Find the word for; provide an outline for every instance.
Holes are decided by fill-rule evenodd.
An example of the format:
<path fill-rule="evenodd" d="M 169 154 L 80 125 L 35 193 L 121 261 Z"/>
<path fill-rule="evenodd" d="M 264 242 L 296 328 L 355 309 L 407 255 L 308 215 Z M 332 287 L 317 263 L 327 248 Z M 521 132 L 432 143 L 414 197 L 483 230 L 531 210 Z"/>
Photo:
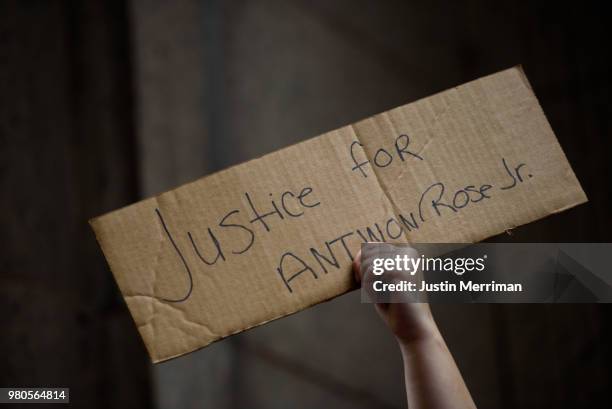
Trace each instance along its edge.
<path fill-rule="evenodd" d="M 395 154 L 403 162 L 405 162 L 407 157 L 412 157 L 422 161 L 424 159 L 418 154 L 407 149 L 410 143 L 410 136 L 403 134 L 397 137 L 394 144 L 394 149 L 390 152 L 388 149 L 380 148 L 374 153 L 372 162 L 368 157 L 360 162 L 358 162 L 355 156 L 355 146 L 364 147 L 359 141 L 353 141 L 350 146 L 350 155 L 354 165 L 351 170 L 354 171 L 359 171 L 364 178 L 367 178 L 367 174 L 364 168 L 365 167 L 372 164 L 379 168 L 384 168 L 392 164 Z M 363 149 L 360 149 L 363 153 Z"/>

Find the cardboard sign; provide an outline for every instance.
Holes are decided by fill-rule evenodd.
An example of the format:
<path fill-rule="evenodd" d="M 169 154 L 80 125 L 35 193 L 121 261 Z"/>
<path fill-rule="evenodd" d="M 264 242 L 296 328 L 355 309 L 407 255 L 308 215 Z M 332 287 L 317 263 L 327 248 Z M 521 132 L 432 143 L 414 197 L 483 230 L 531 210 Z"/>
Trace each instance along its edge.
<path fill-rule="evenodd" d="M 350 264 L 361 243 L 368 241 L 475 242 L 587 201 L 520 67 L 515 67 L 392 110 L 220 172 L 92 220 L 93 229 L 154 363 L 193 351 L 235 333 L 296 312 L 355 288 Z"/>

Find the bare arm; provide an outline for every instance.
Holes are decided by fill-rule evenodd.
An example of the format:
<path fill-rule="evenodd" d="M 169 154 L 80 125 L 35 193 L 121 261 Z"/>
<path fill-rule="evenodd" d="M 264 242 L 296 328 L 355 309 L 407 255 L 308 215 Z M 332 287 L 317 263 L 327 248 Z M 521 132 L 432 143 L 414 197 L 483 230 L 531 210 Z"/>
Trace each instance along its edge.
<path fill-rule="evenodd" d="M 407 303 L 401 304 L 375 304 L 377 311 L 393 332 L 399 344 L 403 359 L 406 391 L 409 409 L 434 408 L 450 408 L 459 409 L 476 407 L 455 362 L 442 337 L 433 318 L 428 304 Z M 361 282 L 360 264 L 361 260 L 360 252 L 355 259 L 353 269 L 357 280 Z"/>

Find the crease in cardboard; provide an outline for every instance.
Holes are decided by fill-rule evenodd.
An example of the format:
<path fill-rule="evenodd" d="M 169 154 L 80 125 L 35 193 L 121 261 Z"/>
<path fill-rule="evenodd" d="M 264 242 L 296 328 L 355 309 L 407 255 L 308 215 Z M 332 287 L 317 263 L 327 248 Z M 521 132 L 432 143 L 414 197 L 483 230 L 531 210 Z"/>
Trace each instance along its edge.
<path fill-rule="evenodd" d="M 386 200 L 391 206 L 393 215 L 395 218 L 399 218 L 400 211 L 399 207 L 395 203 L 392 197 L 388 193 L 387 189 L 381 181 L 376 166 L 371 166 L 372 172 L 380 190 L 382 194 Z M 361 150 L 370 163 L 373 163 L 374 158 L 366 152 L 365 147 L 364 141 L 360 137 L 354 124 L 350 124 L 348 127 L 359 143 Z M 407 230 L 403 230 L 403 236 L 406 242 L 409 242 L 409 238 Z M 386 115 L 384 113 L 379 115 Z"/>

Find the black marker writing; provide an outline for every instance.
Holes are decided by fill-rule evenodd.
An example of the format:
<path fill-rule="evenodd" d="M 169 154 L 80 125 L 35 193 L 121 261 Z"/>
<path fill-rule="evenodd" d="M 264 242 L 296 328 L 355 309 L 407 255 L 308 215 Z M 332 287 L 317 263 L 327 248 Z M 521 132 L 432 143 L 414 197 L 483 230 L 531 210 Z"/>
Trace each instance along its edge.
<path fill-rule="evenodd" d="M 423 157 L 416 153 L 409 150 L 410 138 L 407 134 L 402 134 L 397 137 L 394 143 L 394 152 L 393 152 L 381 147 L 374 154 L 372 162 L 368 159 L 358 162 L 355 156 L 355 146 L 364 147 L 359 141 L 353 141 L 349 148 L 350 157 L 354 165 L 350 170 L 354 171 L 358 170 L 364 178 L 367 178 L 367 174 L 364 170 L 365 166 L 373 164 L 379 168 L 385 168 L 392 164 L 394 159 L 394 155 L 397 155 L 402 162 L 405 162 L 408 156 L 419 160 L 423 160 Z"/>
<path fill-rule="evenodd" d="M 216 254 L 215 258 L 211 261 L 207 260 L 199 250 L 191 233 L 192 232 L 187 232 L 188 236 L 197 255 L 201 261 L 210 266 L 216 264 L 221 258 L 224 262 L 226 260 L 220 245 L 219 241 L 210 228 L 207 229 L 207 230 L 216 250 Z"/>
<path fill-rule="evenodd" d="M 310 271 L 314 278 L 319 278 L 317 270 L 327 275 L 332 267 L 338 270 L 341 266 L 336 254 L 338 249 L 331 246 L 340 240 L 345 251 L 347 261 L 352 261 L 353 257 L 349 249 L 356 241 L 365 242 L 385 242 L 389 239 L 394 240 L 399 239 L 406 231 L 410 232 L 418 229 L 430 219 L 426 216 L 429 211 L 430 216 L 441 217 L 447 214 L 454 214 L 469 206 L 471 203 L 476 204 L 491 198 L 492 184 L 468 185 L 460 189 L 449 192 L 444 183 L 437 181 L 426 188 L 420 196 L 418 203 L 418 222 L 414 212 L 399 213 L 383 222 L 350 231 L 336 238 L 322 243 L 327 252 L 325 257 L 314 247 L 310 247 L 308 251 L 311 257 L 299 258 L 296 252 L 290 252 L 291 256 L 299 260 L 301 269 L 284 283 L 292 294 L 294 290 L 288 285 L 288 281 L 292 280 L 304 272 Z M 502 158 L 502 165 L 513 181 L 511 185 L 499 189 L 504 190 L 511 188 L 524 181 L 521 171 L 526 165 L 520 164 L 511 170 L 506 161 Z M 529 173 L 528 178 L 533 176 Z"/>
<path fill-rule="evenodd" d="M 335 255 L 332 250 L 329 242 L 326 242 L 325 244 L 328 255 L 324 255 L 314 248 L 310 248 L 310 251 L 313 257 L 319 264 L 321 268 L 325 274 L 329 273 L 323 261 L 329 265 L 334 267 L 338 269 L 340 265 Z"/>
<path fill-rule="evenodd" d="M 272 218 L 285 222 L 292 219 L 303 217 L 307 210 L 320 206 L 321 202 L 317 200 L 313 187 L 306 186 L 296 192 L 284 191 L 275 199 L 270 192 L 269 208 L 262 212 L 262 207 L 258 207 L 249 193 L 243 193 L 248 206 L 246 210 L 234 209 L 226 213 L 216 225 L 206 227 L 202 236 L 194 231 L 186 231 L 194 255 L 207 267 L 212 267 L 227 260 L 232 255 L 241 255 L 247 253 L 253 246 L 257 237 L 255 227 L 259 225 L 266 232 L 272 231 Z M 163 301 L 170 302 L 183 302 L 191 296 L 194 285 L 192 272 L 183 253 L 179 248 L 166 223 L 159 209 L 155 209 L 157 217 L 174 250 L 179 257 L 188 277 L 189 287 L 185 296 L 177 299 L 159 298 Z M 339 263 L 331 256 L 326 256 L 319 252 L 317 256 L 321 263 L 325 262 L 333 266 Z M 242 221 L 250 210 L 252 217 L 248 222 Z M 291 276 L 286 283 L 291 281 Z M 249 222 L 253 227 L 249 228 Z"/>
<path fill-rule="evenodd" d="M 193 279 L 191 271 L 183 255 L 179 249 L 168 229 L 162 216 L 160 211 L 156 207 L 155 211 L 166 235 L 170 241 L 174 249 L 180 258 L 183 265 L 186 271 L 188 279 L 189 284 L 188 289 L 184 297 L 176 299 L 161 298 L 162 301 L 173 303 L 182 302 L 188 299 L 192 293 L 193 287 Z"/>
<path fill-rule="evenodd" d="M 512 188 L 516 186 L 518 181 L 519 184 L 524 181 L 523 177 L 521 174 L 521 169 L 527 165 L 525 163 L 521 163 L 517 166 L 512 169 L 509 167 L 505 159 L 506 158 L 502 158 L 502 162 L 505 170 L 512 180 L 510 184 L 499 188 L 502 190 L 507 190 Z M 531 178 L 533 175 L 529 173 L 526 177 Z"/>
<path fill-rule="evenodd" d="M 315 279 L 319 279 L 317 275 L 312 268 L 307 265 L 303 260 L 294 254 L 290 252 L 285 252 L 281 257 L 277 271 L 284 283 L 289 292 L 293 292 L 291 287 L 290 282 L 301 274 L 308 271 L 312 274 Z M 289 277 L 287 278 L 285 275 L 285 268 L 284 264 L 285 258 L 289 258 L 290 257 L 300 265 L 301 269 Z"/>
<path fill-rule="evenodd" d="M 398 154 L 402 162 L 404 162 L 405 158 L 404 154 L 407 154 L 420 160 L 424 159 L 418 154 L 408 150 L 408 146 L 410 142 L 410 137 L 406 134 L 402 134 L 397 137 L 395 143 L 395 147 Z"/>
<path fill-rule="evenodd" d="M 219 227 L 237 228 L 243 230 L 249 236 L 248 243 L 243 249 L 239 250 L 232 250 L 232 254 L 240 254 L 244 253 L 251 248 L 255 240 L 255 235 L 253 231 L 247 227 L 241 224 L 230 223 L 226 223 L 226 221 L 229 217 L 234 215 L 240 213 L 240 210 L 234 210 L 226 214 L 219 223 Z"/>
<path fill-rule="evenodd" d="M 417 230 L 432 217 L 442 217 L 460 212 L 465 208 L 491 198 L 492 184 L 471 184 L 459 189 L 449 189 L 439 180 L 428 187 L 420 194 L 416 211 L 398 213 L 380 223 L 354 229 L 324 242 L 319 246 L 309 247 L 303 257 L 294 251 L 285 251 L 281 256 L 276 270 L 288 291 L 293 294 L 292 281 L 303 275 L 317 279 L 344 265 L 338 257 L 339 252 L 344 254 L 346 261 L 352 261 L 354 256 L 350 250 L 359 242 L 384 242 L 401 238 L 403 234 Z M 198 240 L 195 232 L 186 231 L 196 257 L 209 267 L 228 260 L 231 255 L 245 254 L 252 248 L 260 231 L 269 232 L 280 224 L 305 216 L 306 210 L 322 205 L 314 194 L 313 188 L 308 186 L 296 191 L 282 191 L 278 197 L 269 192 L 269 199 L 264 207 L 261 201 L 255 201 L 249 193 L 244 193 L 246 210 L 234 209 L 226 213 L 216 225 L 205 228 L 206 241 Z M 182 302 L 190 297 L 194 288 L 192 272 L 184 255 L 179 248 L 159 210 L 154 209 L 168 239 L 186 271 L 189 285 L 185 295 L 177 299 L 161 298 L 164 302 Z M 351 156 L 355 164 L 353 171 L 358 170 L 366 177 L 365 165 L 381 167 L 389 166 L 394 156 L 380 148 L 372 161 L 358 162 L 354 156 L 352 148 L 360 142 L 354 142 L 351 146 Z M 511 178 L 510 183 L 498 189 L 503 190 L 511 189 L 524 182 L 526 165 L 522 163 L 512 166 L 502 157 L 503 170 Z M 409 139 L 407 135 L 400 135 L 395 142 L 396 154 L 403 162 L 408 155 L 423 160 L 420 156 L 407 150 Z M 525 177 L 532 178 L 531 173 Z"/>

